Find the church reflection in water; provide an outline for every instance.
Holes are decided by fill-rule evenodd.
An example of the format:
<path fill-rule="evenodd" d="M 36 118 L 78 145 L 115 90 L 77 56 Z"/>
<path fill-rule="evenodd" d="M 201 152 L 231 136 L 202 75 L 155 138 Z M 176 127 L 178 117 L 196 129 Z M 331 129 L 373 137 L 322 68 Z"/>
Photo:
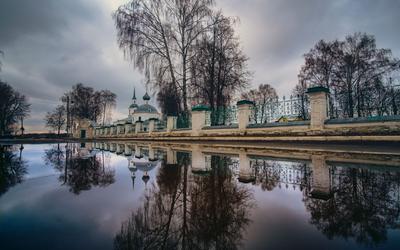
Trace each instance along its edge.
<path fill-rule="evenodd" d="M 309 222 L 329 239 L 350 239 L 364 246 L 378 246 L 387 240 L 389 229 L 399 229 L 400 203 L 400 159 L 398 155 L 353 152 L 339 153 L 332 151 L 294 150 L 245 146 L 178 143 L 114 142 L 96 142 L 81 145 L 77 144 L 55 145 L 44 153 L 45 162 L 60 170 L 59 181 L 73 193 L 78 194 L 95 186 L 106 187 L 114 182 L 114 170 L 110 163 L 110 152 L 126 158 L 134 190 L 136 177 L 141 178 L 145 186 L 142 203 L 122 225 L 114 240 L 114 249 L 238 249 L 243 242 L 246 230 L 253 222 L 250 214 L 258 206 L 254 191 L 258 189 L 266 195 L 276 189 L 294 190 L 301 193 L 304 206 L 309 215 Z M 15 163 L 18 157 L 9 155 L 8 151 L 2 148 L 0 160 L 14 162 L 14 167 L 23 168 L 23 163 Z"/>

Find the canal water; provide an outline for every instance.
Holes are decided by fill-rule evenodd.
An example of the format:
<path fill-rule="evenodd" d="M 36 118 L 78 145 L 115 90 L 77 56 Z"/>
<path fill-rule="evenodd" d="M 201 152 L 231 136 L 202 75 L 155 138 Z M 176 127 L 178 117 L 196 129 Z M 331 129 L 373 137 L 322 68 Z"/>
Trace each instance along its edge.
<path fill-rule="evenodd" d="M 394 153 L 329 150 L 268 148 L 258 146 L 174 144 L 116 143 L 96 143 L 79 144 L 70 143 L 48 144 L 0 145 L 0 249 L 190 249 L 400 249 L 400 156 Z"/>

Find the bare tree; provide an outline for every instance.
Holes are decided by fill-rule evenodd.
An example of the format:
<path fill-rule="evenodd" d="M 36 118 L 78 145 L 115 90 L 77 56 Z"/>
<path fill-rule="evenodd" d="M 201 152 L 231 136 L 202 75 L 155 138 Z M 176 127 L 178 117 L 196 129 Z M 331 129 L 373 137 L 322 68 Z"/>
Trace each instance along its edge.
<path fill-rule="evenodd" d="M 4 82 L 0 81 L 0 135 L 3 136 L 6 134 L 11 132 L 11 128 L 22 118 L 27 117 L 29 114 L 30 108 L 30 104 L 28 104 L 26 97 L 13 89 L 10 85 Z"/>
<path fill-rule="evenodd" d="M 295 87 L 292 92 L 299 100 L 297 109 L 299 110 L 299 117 L 300 117 L 304 120 L 308 119 L 309 116 L 308 111 L 309 104 L 309 100 L 306 93 L 308 86 L 306 83 L 306 82 L 299 74 L 299 82 Z"/>
<path fill-rule="evenodd" d="M 327 42 L 321 39 L 309 52 L 304 55 L 305 62 L 301 69 L 299 77 L 299 81 L 303 81 L 303 86 L 306 81 L 309 85 L 313 85 L 324 86 L 332 91 L 336 91 L 333 88 L 333 84 L 332 80 L 334 76 L 335 64 L 337 57 L 337 52 L 342 44 L 337 40 L 331 42 Z M 333 116 L 334 108 L 334 98 L 330 98 L 330 115 Z M 300 85 L 297 92 L 302 89 L 305 90 Z M 302 98 L 305 95 L 301 95 Z"/>
<path fill-rule="evenodd" d="M 305 54 L 305 63 L 302 67 L 299 76 L 299 83 L 305 82 L 306 86 L 315 85 L 321 85 L 330 89 L 330 113 L 331 117 L 339 116 L 346 117 L 377 115 L 390 112 L 387 106 L 388 90 L 385 86 L 384 80 L 386 76 L 399 69 L 400 61 L 392 56 L 390 49 L 377 49 L 375 37 L 364 33 L 356 33 L 346 37 L 344 41 L 340 41 L 336 40 L 332 42 L 319 41 L 309 52 Z"/>
<path fill-rule="evenodd" d="M 188 86 L 190 78 L 190 62 L 195 55 L 194 48 L 197 38 L 207 29 L 206 18 L 210 15 L 211 11 L 210 7 L 214 2 L 211 0 L 187 0 L 183 1 L 167 0 L 131 0 L 129 3 L 119 7 L 114 16 L 118 33 L 118 41 L 119 45 L 124 51 L 134 62 L 136 67 L 145 71 L 147 77 L 153 76 L 156 80 L 153 84 L 159 89 L 159 84 L 166 83 L 172 83 L 176 92 L 180 93 L 181 98 L 181 104 L 184 111 L 188 111 Z"/>
<path fill-rule="evenodd" d="M 102 110 L 102 123 L 104 126 L 106 119 L 108 112 L 109 114 L 110 109 L 114 108 L 116 104 L 116 94 L 115 94 L 108 90 L 103 90 L 101 91 L 100 92 L 100 102 L 102 106 L 101 108 Z"/>
<path fill-rule="evenodd" d="M 248 59 L 241 50 L 238 37 L 235 34 L 233 27 L 235 19 L 223 16 L 219 11 L 210 17 L 211 21 L 210 29 L 203 33 L 196 46 L 196 56 L 192 63 L 191 67 L 193 78 L 192 83 L 198 102 L 209 105 L 212 110 L 228 105 L 235 93 L 247 86 L 250 74 L 247 68 L 247 63 Z"/>
<path fill-rule="evenodd" d="M 161 109 L 162 113 L 166 115 L 176 115 L 178 114 L 180 110 L 179 106 L 180 100 L 180 96 L 174 90 L 174 86 L 171 85 L 173 84 L 163 84 L 163 88 L 162 86 L 157 94 L 157 100 Z"/>
<path fill-rule="evenodd" d="M 60 132 L 62 128 L 66 125 L 66 111 L 64 106 L 62 105 L 58 105 L 55 109 L 54 111 L 50 112 L 47 113 L 45 118 L 46 124 L 46 126 L 55 130 L 56 130 L 58 135 L 60 135 Z"/>
<path fill-rule="evenodd" d="M 246 93 L 242 93 L 241 97 L 244 99 L 249 100 L 255 103 L 256 107 L 256 112 L 254 112 L 254 116 L 255 121 L 260 121 L 261 123 L 268 122 L 268 113 L 271 114 L 272 112 L 273 104 L 277 102 L 278 101 L 278 97 L 276 91 L 271 85 L 267 84 L 260 84 L 257 89 L 252 89 Z"/>
<path fill-rule="evenodd" d="M 374 36 L 360 33 L 356 33 L 346 37 L 345 41 L 341 44 L 337 57 L 337 61 L 334 72 L 334 80 L 340 90 L 341 89 L 345 94 L 344 99 L 346 103 L 345 110 L 347 116 L 352 117 L 354 116 L 354 106 L 357 110 L 357 116 L 363 116 L 364 103 L 368 101 L 365 97 L 365 87 L 372 83 L 376 79 L 398 68 L 398 60 L 392 58 L 390 49 L 380 49 L 376 48 L 376 42 Z"/>
<path fill-rule="evenodd" d="M 96 122 L 103 118 L 103 123 L 108 111 L 110 112 L 115 103 L 116 95 L 108 90 L 95 91 L 93 88 L 85 86 L 81 83 L 79 83 L 73 86 L 72 90 L 66 93 L 61 97 L 61 101 L 67 106 L 67 100 L 70 100 L 70 113 L 69 115 L 71 119 L 70 124 L 74 124 L 74 121 L 81 119 L 88 119 Z"/>

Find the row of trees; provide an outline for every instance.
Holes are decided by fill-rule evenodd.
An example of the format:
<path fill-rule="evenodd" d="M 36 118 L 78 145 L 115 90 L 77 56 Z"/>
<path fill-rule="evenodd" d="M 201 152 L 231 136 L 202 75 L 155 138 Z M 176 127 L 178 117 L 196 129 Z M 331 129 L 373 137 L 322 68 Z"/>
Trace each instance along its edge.
<path fill-rule="evenodd" d="M 19 129 L 24 130 L 22 124 L 20 128 L 15 127 L 20 120 L 22 122 L 22 120 L 29 115 L 30 109 L 30 105 L 27 100 L 25 96 L 17 91 L 11 86 L 0 78 L 0 137 L 14 132 Z M 2 63 L 0 59 L 0 72 L 1 70 Z M 4 54 L 0 51 L 0 56 Z"/>
<path fill-rule="evenodd" d="M 61 98 L 62 103 L 55 108 L 52 112 L 48 112 L 45 118 L 46 126 L 52 128 L 60 134 L 60 131 L 66 128 L 68 133 L 69 128 L 74 128 L 77 122 L 81 119 L 89 119 L 89 120 L 104 124 L 111 121 L 112 111 L 116 104 L 116 94 L 108 90 L 95 91 L 93 88 L 85 86 L 80 82 L 72 87 L 72 89 L 64 94 Z"/>
<path fill-rule="evenodd" d="M 186 112 L 189 108 L 189 103 L 204 103 L 213 108 L 228 105 L 236 91 L 247 85 L 250 73 L 247 69 L 247 58 L 240 49 L 238 37 L 234 33 L 233 26 L 236 20 L 225 16 L 219 11 L 212 10 L 214 0 L 188 0 L 184 1 L 166 0 L 132 0 L 128 3 L 121 6 L 114 14 L 118 35 L 118 42 L 128 58 L 134 62 L 135 67 L 144 72 L 150 84 L 158 91 L 158 101 L 164 114 Z"/>
<path fill-rule="evenodd" d="M 299 84 L 293 89 L 294 94 L 301 96 L 303 100 L 302 105 L 303 109 L 307 104 L 307 100 L 305 94 L 307 88 L 314 85 L 321 85 L 330 89 L 330 113 L 331 117 L 362 117 L 374 115 L 396 115 L 399 113 L 400 97 L 400 88 L 396 88 L 395 86 L 399 79 L 395 74 L 400 70 L 400 61 L 393 57 L 390 49 L 385 49 L 377 48 L 375 37 L 364 33 L 356 33 L 347 37 L 342 41 L 339 40 L 329 41 L 320 40 L 310 51 L 304 55 L 305 61 L 299 73 Z"/>

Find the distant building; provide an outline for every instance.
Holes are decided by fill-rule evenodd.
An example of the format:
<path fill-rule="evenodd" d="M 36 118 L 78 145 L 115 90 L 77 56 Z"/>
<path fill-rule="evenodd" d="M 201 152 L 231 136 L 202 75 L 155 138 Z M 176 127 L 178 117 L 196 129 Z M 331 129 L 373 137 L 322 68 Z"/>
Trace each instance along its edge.
<path fill-rule="evenodd" d="M 93 137 L 94 129 L 94 128 L 96 125 L 94 122 L 87 119 L 79 119 L 76 123 L 72 129 L 73 137 L 78 138 L 84 139 Z"/>
<path fill-rule="evenodd" d="M 143 98 L 144 104 L 140 105 L 137 104 L 136 94 L 134 89 L 132 100 L 132 102 L 128 109 L 128 117 L 114 122 L 114 124 L 123 124 L 127 122 L 135 123 L 137 121 L 145 121 L 151 118 L 155 118 L 160 119 L 161 115 L 155 107 L 149 104 L 150 99 L 151 99 L 147 92 L 147 90 Z"/>

